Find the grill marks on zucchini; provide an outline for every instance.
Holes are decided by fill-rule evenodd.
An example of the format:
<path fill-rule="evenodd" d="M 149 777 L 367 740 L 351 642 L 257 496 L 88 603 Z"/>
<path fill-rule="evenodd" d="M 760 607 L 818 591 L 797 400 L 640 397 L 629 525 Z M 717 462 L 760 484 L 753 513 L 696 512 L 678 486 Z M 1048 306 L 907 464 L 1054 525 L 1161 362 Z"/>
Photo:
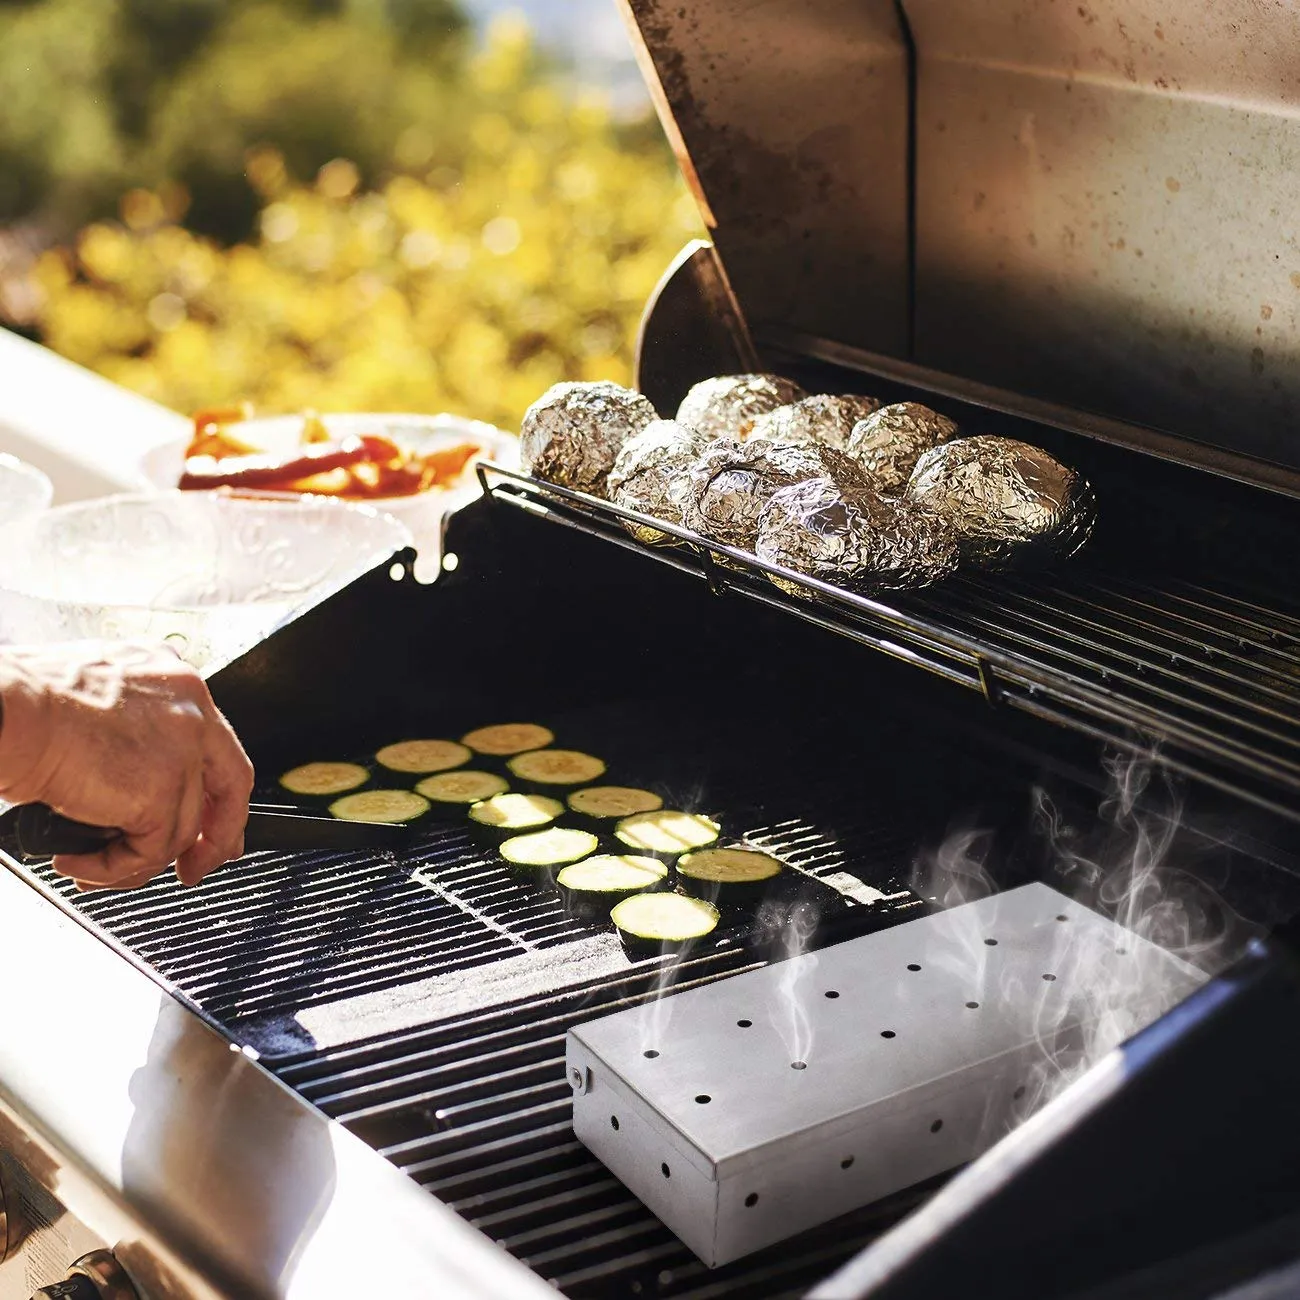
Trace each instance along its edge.
<path fill-rule="evenodd" d="M 400 742 L 383 747 L 376 754 L 376 759 L 379 764 L 393 771 L 408 773 L 435 773 L 462 766 L 472 757 L 472 751 L 466 745 L 452 741 L 436 739 L 419 739 Z"/>
<path fill-rule="evenodd" d="M 505 779 L 493 773 L 468 770 L 461 770 L 433 775 L 421 780 L 415 787 L 416 792 L 435 803 L 447 805 L 472 805 L 492 798 L 507 791 L 509 787 Z"/>
<path fill-rule="evenodd" d="M 720 829 L 719 824 L 704 816 L 677 810 L 660 809 L 627 817 L 619 821 L 615 829 L 616 838 L 631 849 L 669 856 L 704 847 L 717 840 Z"/>
<path fill-rule="evenodd" d="M 592 853 L 598 845 L 597 837 L 585 831 L 563 828 L 551 828 L 546 830 L 513 837 L 505 841 L 500 847 L 501 856 L 512 865 L 534 867 L 554 867 L 576 862 Z"/>
<path fill-rule="evenodd" d="M 660 810 L 664 804 L 662 798 L 651 791 L 637 788 L 617 786 L 594 786 L 572 792 L 568 797 L 568 806 L 573 812 L 596 819 L 616 820 L 640 813 Z"/>
<path fill-rule="evenodd" d="M 343 820 L 390 823 L 403 823 L 412 821 L 429 811 L 430 802 L 418 794 L 405 790 L 384 789 L 365 791 L 344 796 L 330 804 L 329 811 L 335 817 Z"/>
<path fill-rule="evenodd" d="M 537 784 L 561 786 L 585 784 L 602 776 L 607 769 L 604 761 L 592 755 L 578 751 L 559 749 L 541 749 L 519 754 L 508 761 L 507 767 L 517 778 Z"/>
<path fill-rule="evenodd" d="M 307 763 L 293 768 L 281 775 L 279 782 L 282 787 L 295 794 L 321 797 L 341 794 L 365 784 L 370 778 L 370 771 L 365 767 L 357 763 L 320 761 Z"/>
<path fill-rule="evenodd" d="M 510 723 L 477 728 L 461 738 L 463 744 L 480 753 L 498 756 L 507 756 L 552 745 L 555 735 L 547 728 L 531 723 Z"/>

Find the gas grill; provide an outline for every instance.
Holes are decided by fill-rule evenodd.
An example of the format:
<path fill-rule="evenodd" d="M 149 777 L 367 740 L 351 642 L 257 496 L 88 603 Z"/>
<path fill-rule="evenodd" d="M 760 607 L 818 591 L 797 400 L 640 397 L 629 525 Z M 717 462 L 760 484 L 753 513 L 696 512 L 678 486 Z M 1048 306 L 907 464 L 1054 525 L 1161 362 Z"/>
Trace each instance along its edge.
<path fill-rule="evenodd" d="M 972 432 L 1000 432 L 1048 448 L 1096 485 L 1102 524 L 1084 553 L 1050 573 L 961 578 L 925 592 L 872 600 L 800 578 L 801 597 L 773 586 L 769 565 L 677 530 L 680 546 L 645 548 L 613 504 L 485 464 L 482 498 L 448 520 L 438 582 L 419 584 L 400 554 L 215 675 L 210 686 L 268 781 L 292 764 L 513 718 L 536 720 L 677 805 L 720 811 L 732 833 L 788 861 L 815 920 L 814 949 L 888 929 L 959 902 L 962 883 L 1000 891 L 1040 880 L 1199 963 L 1210 982 L 961 1174 L 933 1179 L 714 1270 L 705 1267 L 574 1136 L 564 1040 L 574 1025 L 763 968 L 790 955 L 788 918 L 734 926 L 675 966 L 628 962 L 613 936 L 572 922 L 553 893 L 527 885 L 453 821 L 422 831 L 408 853 L 254 855 L 191 891 L 163 878 L 132 894 L 78 894 L 45 867 L 0 874 L 9 947 L 40 984 L 20 994 L 0 1054 L 0 1167 L 10 1258 L 0 1265 L 0 1297 L 26 1296 L 80 1255 L 123 1267 L 142 1297 L 383 1294 L 682 1298 L 949 1295 L 979 1270 L 985 1295 L 1209 1295 L 1295 1262 L 1297 1138 L 1286 1116 L 1299 1074 L 1300 981 L 1287 939 L 1300 912 L 1300 613 L 1289 548 L 1300 531 L 1300 459 L 1286 436 L 1295 357 L 1255 331 L 1261 294 L 1294 326 L 1274 269 L 1274 216 L 1261 215 L 1249 242 L 1221 229 L 1223 193 L 1182 215 L 1215 164 L 1191 142 L 1295 127 L 1244 70 L 1236 107 L 1214 79 L 1224 9 L 1250 32 L 1270 21 L 1245 3 L 1146 23 L 1094 2 L 1059 20 L 1027 0 L 958 7 L 948 0 L 629 2 L 644 66 L 716 239 L 684 250 L 646 309 L 638 383 L 666 414 L 696 378 L 762 364 L 818 390 L 927 402 Z M 1098 125 L 1139 93 L 1169 115 L 1164 134 L 1108 140 Z M 1195 249 L 1203 273 L 1197 327 L 1159 273 Z M 1111 191 L 1146 166 L 1154 198 Z M 1190 367 L 1215 387 L 1192 401 L 1180 376 Z M 1230 259 L 1251 289 L 1222 289 Z M 1121 241 L 1158 266 L 1138 274 Z M 1177 908 L 1142 912 L 1155 888 Z"/>

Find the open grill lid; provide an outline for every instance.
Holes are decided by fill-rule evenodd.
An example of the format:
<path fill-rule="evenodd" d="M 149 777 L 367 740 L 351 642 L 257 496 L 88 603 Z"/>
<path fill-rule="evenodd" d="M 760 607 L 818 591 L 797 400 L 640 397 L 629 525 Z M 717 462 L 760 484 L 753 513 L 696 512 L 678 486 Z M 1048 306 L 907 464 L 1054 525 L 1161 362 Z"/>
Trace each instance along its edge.
<path fill-rule="evenodd" d="M 1300 122 L 1292 108 L 1300 35 L 1287 7 L 1246 0 L 1090 0 L 1079 5 L 1016 0 L 623 0 L 658 109 L 716 242 L 729 282 L 761 348 L 837 360 L 1294 493 L 1300 489 L 1300 446 L 1292 431 L 1300 388 L 1300 259 L 1291 186 L 1300 147 Z"/>

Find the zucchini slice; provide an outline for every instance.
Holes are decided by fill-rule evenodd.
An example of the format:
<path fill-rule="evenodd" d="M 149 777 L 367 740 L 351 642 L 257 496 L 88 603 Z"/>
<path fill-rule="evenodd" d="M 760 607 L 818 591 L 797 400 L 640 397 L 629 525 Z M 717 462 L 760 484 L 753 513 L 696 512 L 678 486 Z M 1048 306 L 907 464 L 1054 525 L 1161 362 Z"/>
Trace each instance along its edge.
<path fill-rule="evenodd" d="M 784 864 L 774 857 L 753 849 L 732 847 L 728 848 L 709 848 L 684 854 L 677 860 L 677 873 L 680 884 L 687 892 L 713 901 L 733 899 L 764 892 L 767 885 L 784 870 Z"/>
<path fill-rule="evenodd" d="M 568 806 L 573 812 L 597 819 L 620 819 L 639 813 L 656 811 L 663 807 L 663 799 L 649 790 L 618 786 L 595 786 L 576 791 L 568 796 Z"/>
<path fill-rule="evenodd" d="M 532 723 L 512 723 L 487 726 L 470 732 L 461 738 L 462 743 L 479 753 L 504 756 L 544 747 L 553 743 L 554 735 L 549 729 Z"/>
<path fill-rule="evenodd" d="M 430 801 L 408 790 L 380 789 L 346 795 L 330 804 L 329 811 L 335 818 L 353 821 L 392 823 L 405 823 L 420 817 L 430 809 Z"/>
<path fill-rule="evenodd" d="M 508 781 L 493 773 L 468 770 L 460 770 L 428 776 L 416 784 L 416 792 L 436 804 L 451 805 L 471 805 L 491 798 L 508 790 Z"/>
<path fill-rule="evenodd" d="M 307 763 L 291 769 L 279 777 L 280 786 L 296 794 L 314 796 L 329 796 L 341 794 L 365 784 L 371 775 L 366 767 L 350 762 L 325 762 Z"/>
<path fill-rule="evenodd" d="M 616 838 L 631 849 L 661 855 L 673 855 L 704 847 L 717 840 L 720 829 L 719 824 L 704 816 L 677 810 L 660 809 L 630 816 L 619 821 L 615 829 Z"/>
<path fill-rule="evenodd" d="M 575 919 L 590 923 L 609 923 L 611 908 L 626 898 L 662 885 L 667 875 L 667 865 L 653 858 L 629 855 L 622 856 L 602 854 L 590 857 L 565 867 L 557 873 L 556 882 L 566 912 Z"/>
<path fill-rule="evenodd" d="M 469 810 L 470 819 L 481 826 L 497 831 L 512 832 L 545 826 L 562 814 L 565 808 L 559 800 L 536 794 L 502 793 L 474 804 Z"/>
<path fill-rule="evenodd" d="M 672 893 L 639 893 L 617 904 L 610 913 L 627 956 L 634 960 L 680 951 L 691 943 L 711 933 L 719 923 L 718 908 L 703 900 Z"/>
<path fill-rule="evenodd" d="M 599 778 L 606 770 L 606 764 L 599 758 L 578 751 L 558 749 L 541 749 L 520 754 L 510 759 L 507 765 L 510 771 L 521 780 L 548 786 L 579 785 Z"/>
<path fill-rule="evenodd" d="M 585 831 L 553 827 L 549 829 L 509 838 L 500 847 L 501 856 L 512 865 L 532 867 L 555 867 L 575 862 L 591 853 L 598 845 L 597 837 Z"/>
<path fill-rule="evenodd" d="M 404 741 L 386 746 L 378 751 L 375 756 L 378 763 L 391 770 L 406 773 L 435 773 L 458 767 L 469 761 L 473 752 L 466 746 L 457 742 L 434 739 Z"/>

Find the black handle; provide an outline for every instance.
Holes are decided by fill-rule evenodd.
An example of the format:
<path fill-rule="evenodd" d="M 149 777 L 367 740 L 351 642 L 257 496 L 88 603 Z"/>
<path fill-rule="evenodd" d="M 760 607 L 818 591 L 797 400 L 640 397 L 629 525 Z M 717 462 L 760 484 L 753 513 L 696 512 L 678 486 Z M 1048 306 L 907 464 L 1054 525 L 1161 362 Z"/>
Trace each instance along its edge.
<path fill-rule="evenodd" d="M 97 852 L 122 835 L 120 829 L 90 825 L 63 816 L 44 804 L 36 803 L 23 805 L 13 810 L 13 830 L 21 856 L 39 858 L 62 854 L 84 854 Z"/>

